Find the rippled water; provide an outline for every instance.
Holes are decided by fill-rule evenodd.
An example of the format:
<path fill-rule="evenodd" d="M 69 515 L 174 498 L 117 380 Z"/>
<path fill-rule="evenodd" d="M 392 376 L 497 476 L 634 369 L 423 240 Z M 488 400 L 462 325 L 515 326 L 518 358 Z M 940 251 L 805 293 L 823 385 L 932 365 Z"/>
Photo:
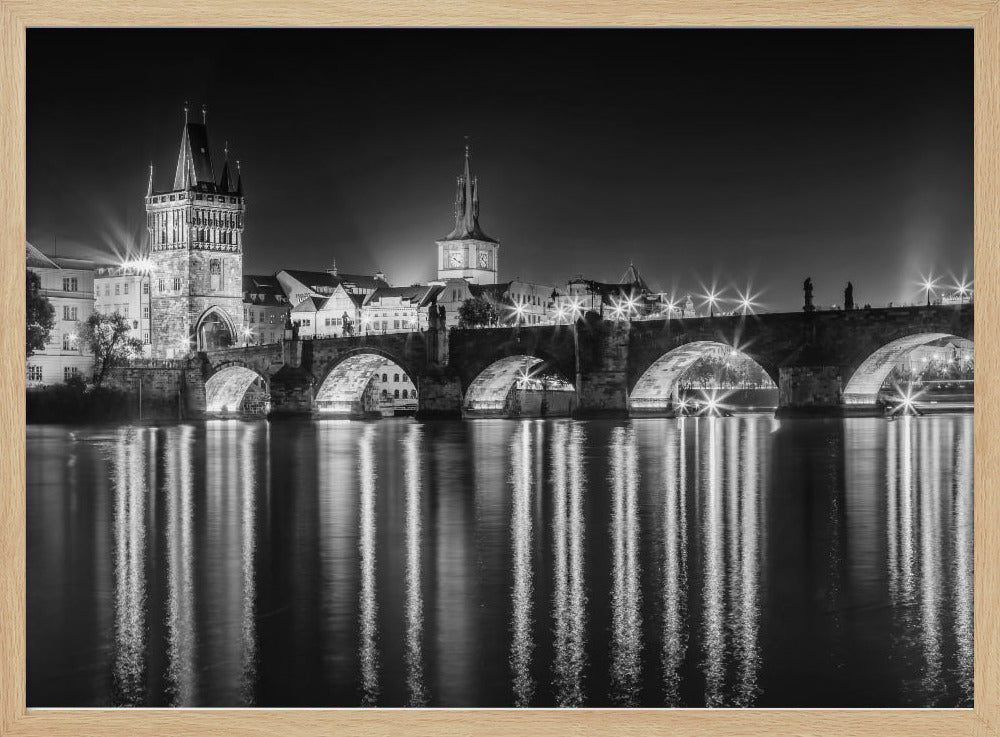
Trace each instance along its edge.
<path fill-rule="evenodd" d="M 162 426 L 28 427 L 28 706 L 123 705 L 258 706 L 966 706 L 971 705 L 973 642 L 973 426 L 971 414 L 922 418 L 776 421 L 767 416 L 618 422 L 480 420 L 467 422 L 221 422 Z"/>

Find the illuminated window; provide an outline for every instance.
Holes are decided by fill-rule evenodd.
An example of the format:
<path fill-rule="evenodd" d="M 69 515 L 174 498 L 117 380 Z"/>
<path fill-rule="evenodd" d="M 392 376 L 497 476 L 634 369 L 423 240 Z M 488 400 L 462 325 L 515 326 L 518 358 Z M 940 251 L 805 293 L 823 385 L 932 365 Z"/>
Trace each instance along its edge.
<path fill-rule="evenodd" d="M 158 282 L 158 292 L 162 293 L 163 292 L 165 291 L 165 280 L 163 279 L 159 279 Z"/>
<path fill-rule="evenodd" d="M 142 292 L 145 296 L 149 294 L 149 284 L 148 282 L 144 282 L 142 286 Z"/>
<path fill-rule="evenodd" d="M 29 365 L 27 368 L 27 381 L 42 381 L 43 379 L 42 367 L 38 365 Z"/>
<path fill-rule="evenodd" d="M 123 285 L 123 294 L 128 295 L 129 293 L 129 284 L 130 283 L 126 282 Z"/>
<path fill-rule="evenodd" d="M 78 282 L 77 278 L 73 277 L 68 277 L 63 279 L 63 291 L 72 292 L 78 291 Z"/>
<path fill-rule="evenodd" d="M 71 350 L 72 348 L 71 342 L 71 338 L 69 334 L 63 334 L 62 339 L 62 350 Z"/>
<path fill-rule="evenodd" d="M 150 316 L 150 310 L 149 306 L 143 306 L 142 311 L 142 317 L 144 320 L 148 320 Z"/>
<path fill-rule="evenodd" d="M 173 290 L 176 291 L 180 291 L 181 289 L 181 279 L 175 277 L 173 280 Z"/>
<path fill-rule="evenodd" d="M 118 296 L 121 294 L 121 286 L 119 283 L 115 283 L 115 295 Z"/>

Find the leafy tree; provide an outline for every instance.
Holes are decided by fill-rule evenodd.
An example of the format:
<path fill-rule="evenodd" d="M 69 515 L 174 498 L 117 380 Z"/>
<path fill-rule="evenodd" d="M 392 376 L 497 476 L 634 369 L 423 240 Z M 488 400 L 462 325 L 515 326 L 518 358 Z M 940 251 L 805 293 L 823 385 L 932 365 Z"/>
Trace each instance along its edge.
<path fill-rule="evenodd" d="M 499 314 L 493 305 L 482 299 L 471 298 L 465 300 L 459 309 L 459 328 L 475 328 L 495 326 L 499 321 Z"/>
<path fill-rule="evenodd" d="M 41 294 L 40 278 L 34 271 L 26 270 L 26 356 L 31 357 L 35 351 L 44 349 L 54 325 L 54 308 L 46 297 Z"/>
<path fill-rule="evenodd" d="M 140 340 L 130 336 L 130 323 L 120 313 L 106 314 L 94 312 L 84 324 L 81 338 L 87 344 L 94 355 L 95 363 L 94 385 L 100 386 L 108 371 L 141 353 L 142 345 Z"/>

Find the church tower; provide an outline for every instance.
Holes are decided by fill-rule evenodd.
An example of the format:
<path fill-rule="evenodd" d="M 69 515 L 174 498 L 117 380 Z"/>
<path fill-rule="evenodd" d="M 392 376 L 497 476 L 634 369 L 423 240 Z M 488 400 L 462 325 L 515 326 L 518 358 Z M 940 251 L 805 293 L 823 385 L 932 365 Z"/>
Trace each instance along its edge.
<path fill-rule="evenodd" d="M 150 325 L 152 356 L 159 358 L 183 357 L 193 350 L 206 350 L 238 344 L 243 328 L 242 291 L 242 235 L 245 211 L 242 179 L 237 161 L 235 186 L 228 158 L 228 145 L 220 178 L 215 178 L 207 131 L 207 111 L 203 106 L 201 123 L 189 122 L 187 105 L 173 185 L 166 191 L 154 190 L 152 165 L 145 199 L 150 247 Z"/>
<path fill-rule="evenodd" d="M 458 177 L 455 205 L 455 227 L 447 236 L 437 242 L 438 250 L 438 279 L 462 278 L 476 284 L 493 284 L 497 282 L 499 242 L 491 238 L 482 231 L 478 222 L 479 210 L 478 181 L 470 172 L 470 150 L 467 143 L 465 150 L 464 173 Z"/>

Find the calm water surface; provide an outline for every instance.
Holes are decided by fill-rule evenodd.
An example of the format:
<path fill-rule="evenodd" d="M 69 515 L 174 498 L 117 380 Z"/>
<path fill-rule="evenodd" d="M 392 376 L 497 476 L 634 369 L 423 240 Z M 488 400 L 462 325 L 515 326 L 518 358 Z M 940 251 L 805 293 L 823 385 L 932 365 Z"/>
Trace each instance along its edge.
<path fill-rule="evenodd" d="M 27 433 L 28 605 L 28 706 L 176 705 L 181 706 L 970 706 L 973 680 L 973 422 L 971 414 L 920 418 L 774 421 L 770 416 L 618 422 L 515 420 L 419 423 L 411 421 L 210 422 L 167 426 L 29 427 Z"/>

